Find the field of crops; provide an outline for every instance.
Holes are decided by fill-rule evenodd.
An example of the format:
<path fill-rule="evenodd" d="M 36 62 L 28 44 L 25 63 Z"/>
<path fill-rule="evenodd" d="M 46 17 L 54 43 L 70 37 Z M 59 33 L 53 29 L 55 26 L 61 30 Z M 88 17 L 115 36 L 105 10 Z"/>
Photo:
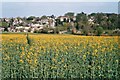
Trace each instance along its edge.
<path fill-rule="evenodd" d="M 86 36 L 66 35 L 56 35 L 38 34 L 40 35 L 30 34 L 28 37 L 28 41 L 25 34 L 2 34 L 2 78 L 81 78 L 85 79 L 89 78 L 93 79 L 100 78 L 98 79 L 107 78 L 117 80 L 118 80 L 120 74 L 119 69 L 119 56 L 120 46 L 118 42 L 118 37 L 116 36 L 91 36 Z"/>

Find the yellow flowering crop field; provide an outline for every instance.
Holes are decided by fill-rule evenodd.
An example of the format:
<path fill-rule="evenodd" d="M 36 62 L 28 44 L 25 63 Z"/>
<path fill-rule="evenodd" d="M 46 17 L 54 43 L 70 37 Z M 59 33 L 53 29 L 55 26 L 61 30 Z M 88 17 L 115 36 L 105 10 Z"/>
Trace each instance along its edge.
<path fill-rule="evenodd" d="M 68 35 L 60 35 L 40 34 L 30 34 L 28 35 L 28 39 L 27 41 L 26 34 L 2 34 L 2 41 L 1 39 L 2 47 L 2 73 L 1 77 L 4 78 L 73 78 L 96 79 L 109 78 L 109 79 L 113 78 L 117 80 L 119 79 L 120 72 L 118 71 L 119 69 L 120 46 L 118 42 L 119 37 L 117 36 L 88 36 Z"/>

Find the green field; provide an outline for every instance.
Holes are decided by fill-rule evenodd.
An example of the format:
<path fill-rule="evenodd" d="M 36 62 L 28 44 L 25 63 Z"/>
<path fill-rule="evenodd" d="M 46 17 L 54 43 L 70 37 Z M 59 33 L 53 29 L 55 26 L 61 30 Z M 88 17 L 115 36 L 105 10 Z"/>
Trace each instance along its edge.
<path fill-rule="evenodd" d="M 29 34 L 29 37 L 24 34 L 2 34 L 2 41 L 1 39 L 2 47 L 2 76 L 1 74 L 2 79 L 9 78 L 67 78 L 76 78 L 88 80 L 90 79 L 95 80 L 109 79 L 114 80 L 118 80 L 120 75 L 119 68 L 119 59 L 120 55 L 119 52 L 120 50 L 120 46 L 118 42 L 119 37 L 117 36 L 87 36 L 67 35 L 60 35 L 42 34 L 38 35 L 34 34 Z"/>

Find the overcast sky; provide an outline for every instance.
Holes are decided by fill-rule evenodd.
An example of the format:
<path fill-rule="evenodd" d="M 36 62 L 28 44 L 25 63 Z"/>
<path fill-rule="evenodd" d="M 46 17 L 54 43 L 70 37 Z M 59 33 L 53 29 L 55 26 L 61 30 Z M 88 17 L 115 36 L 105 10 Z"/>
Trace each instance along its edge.
<path fill-rule="evenodd" d="M 0 1 L 7 2 L 116 2 L 120 1 L 120 0 L 0 0 Z"/>
<path fill-rule="evenodd" d="M 82 12 L 89 13 L 95 13 L 99 12 L 108 13 L 118 13 L 118 2 L 8 2 L 6 1 L 8 0 L 4 0 L 7 2 L 3 2 L 2 3 L 2 16 L 0 14 L 0 17 L 19 17 L 18 16 L 22 17 L 27 16 L 25 17 L 30 16 L 35 16 L 50 15 L 54 14 L 56 16 L 63 15 L 67 12 L 73 12 L 78 13 Z"/>

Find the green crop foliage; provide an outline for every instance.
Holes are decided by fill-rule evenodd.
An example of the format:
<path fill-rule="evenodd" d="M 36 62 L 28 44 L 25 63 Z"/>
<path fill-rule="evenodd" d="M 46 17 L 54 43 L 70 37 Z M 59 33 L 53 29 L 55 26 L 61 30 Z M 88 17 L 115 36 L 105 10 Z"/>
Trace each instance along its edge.
<path fill-rule="evenodd" d="M 119 78 L 119 74 L 120 74 L 118 70 L 119 68 L 119 58 L 120 54 L 119 53 L 120 47 L 118 41 L 119 38 L 116 36 L 105 36 L 107 37 L 101 36 L 86 36 L 64 35 L 52 35 L 44 34 L 38 35 L 30 34 L 29 37 L 31 41 L 31 45 L 28 44 L 26 39 L 26 35 L 22 34 L 2 34 L 2 79 L 7 78 L 68 78 L 66 79 L 75 78 L 92 79 L 98 80 L 107 79 L 111 79 L 118 80 Z"/>

